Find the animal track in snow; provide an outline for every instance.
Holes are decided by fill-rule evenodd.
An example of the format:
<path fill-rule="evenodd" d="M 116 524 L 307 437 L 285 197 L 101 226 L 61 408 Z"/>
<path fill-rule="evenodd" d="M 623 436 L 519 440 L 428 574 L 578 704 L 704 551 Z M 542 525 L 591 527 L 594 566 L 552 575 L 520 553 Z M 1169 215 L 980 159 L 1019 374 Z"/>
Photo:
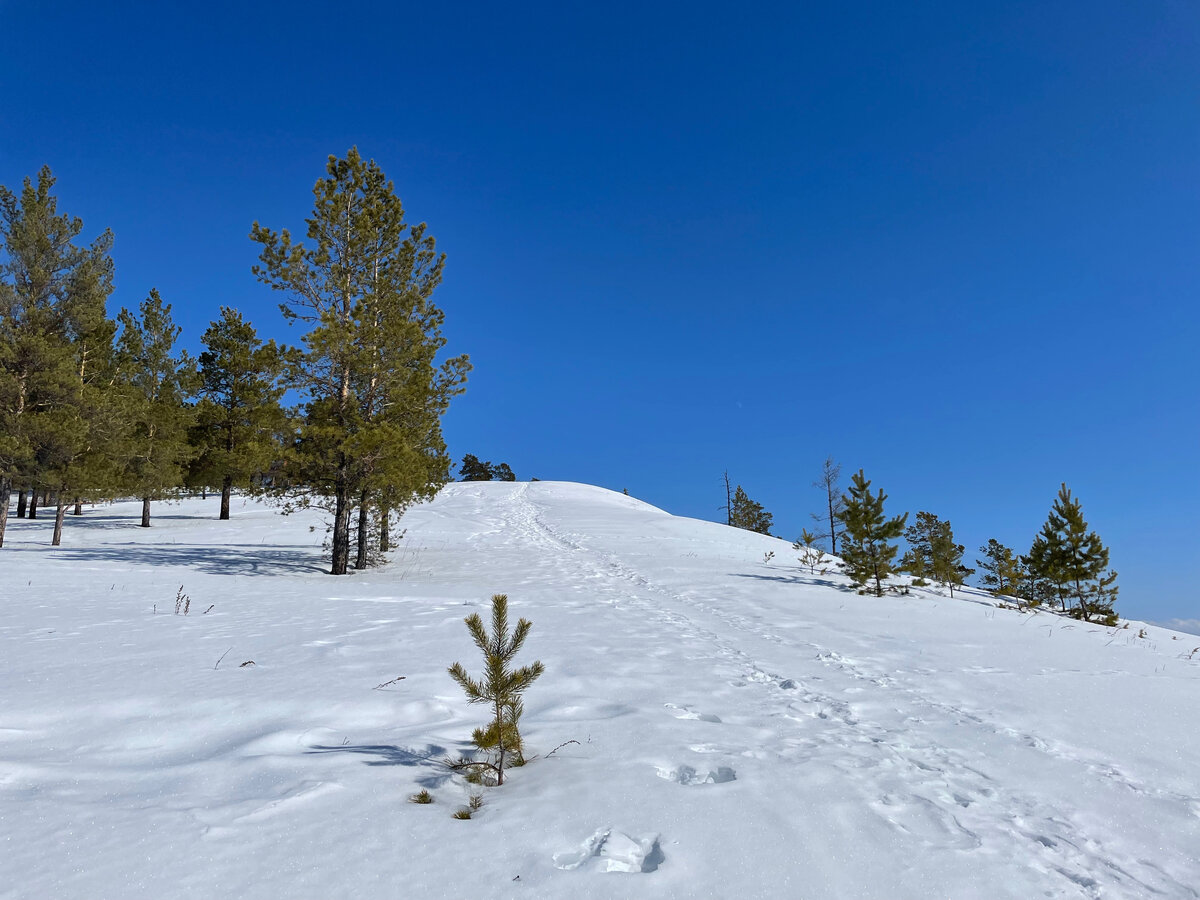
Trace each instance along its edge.
<path fill-rule="evenodd" d="M 553 860 L 555 867 L 565 870 L 574 870 L 584 867 L 594 868 L 602 872 L 646 873 L 655 871 L 665 859 L 660 847 L 659 836 L 635 837 L 610 828 L 600 828 L 577 848 L 555 854 Z"/>
<path fill-rule="evenodd" d="M 664 706 L 674 717 L 681 719 L 691 719 L 713 723 L 721 723 L 721 719 L 715 715 L 697 712 L 686 706 L 681 707 L 670 703 L 664 704 Z"/>
<path fill-rule="evenodd" d="M 736 772 L 732 767 L 720 766 L 710 770 L 698 772 L 693 766 L 681 765 L 672 769 L 661 767 L 656 768 L 659 777 L 685 786 L 727 783 L 736 780 Z"/>

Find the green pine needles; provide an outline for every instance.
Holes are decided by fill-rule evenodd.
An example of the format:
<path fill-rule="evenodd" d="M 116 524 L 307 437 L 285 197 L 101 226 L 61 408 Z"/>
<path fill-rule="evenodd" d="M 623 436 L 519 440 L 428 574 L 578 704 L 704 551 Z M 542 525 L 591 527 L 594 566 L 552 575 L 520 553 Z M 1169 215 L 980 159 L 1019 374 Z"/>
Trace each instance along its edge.
<path fill-rule="evenodd" d="M 496 785 L 503 784 L 505 766 L 524 764 L 523 747 L 518 725 L 523 711 L 522 693 L 545 671 L 540 660 L 515 670 L 508 667 L 523 645 L 532 626 L 528 620 L 520 618 L 510 637 L 509 631 L 507 594 L 497 594 L 492 597 L 492 629 L 489 635 L 479 614 L 471 614 L 465 620 L 469 633 L 483 655 L 485 665 L 483 677 L 477 681 L 457 662 L 448 669 L 449 674 L 463 689 L 469 702 L 489 704 L 493 719 L 486 727 L 473 730 L 472 741 L 484 757 L 480 760 L 461 760 L 453 766 L 480 780 L 490 776 Z"/>

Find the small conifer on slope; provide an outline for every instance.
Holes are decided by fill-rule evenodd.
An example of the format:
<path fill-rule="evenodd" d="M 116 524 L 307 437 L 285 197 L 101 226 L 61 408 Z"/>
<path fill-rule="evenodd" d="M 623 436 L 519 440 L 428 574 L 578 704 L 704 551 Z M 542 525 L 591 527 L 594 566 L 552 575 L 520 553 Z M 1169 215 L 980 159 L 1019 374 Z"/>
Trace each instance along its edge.
<path fill-rule="evenodd" d="M 964 546 L 955 542 L 950 521 L 941 520 L 934 513 L 923 511 L 917 513 L 915 524 L 908 527 L 903 535 L 911 548 L 902 559 L 901 567 L 920 579 L 930 578 L 948 587 L 953 598 L 955 588 L 963 585 L 965 578 L 975 571 L 962 562 Z"/>
<path fill-rule="evenodd" d="M 470 703 L 489 703 L 494 717 L 487 727 L 475 729 L 471 739 L 478 749 L 489 756 L 487 760 L 464 762 L 460 767 L 473 770 L 489 770 L 494 774 L 497 786 L 503 784 L 505 762 L 523 763 L 523 749 L 518 726 L 523 709 L 521 694 L 545 671 L 541 661 L 516 669 L 509 669 L 508 665 L 524 643 L 532 626 L 528 620 L 520 618 L 510 638 L 506 594 L 497 594 L 492 597 L 492 632 L 488 633 L 480 616 L 474 613 L 465 619 L 468 630 L 484 657 L 485 669 L 481 680 L 472 679 L 461 664 L 456 662 L 447 671 L 463 689 Z"/>
<path fill-rule="evenodd" d="M 769 535 L 773 519 L 773 515 L 765 510 L 761 504 L 749 498 L 742 486 L 738 485 L 732 500 L 729 515 L 729 525 L 762 534 Z"/>
<path fill-rule="evenodd" d="M 1052 578 L 1062 591 L 1075 600 L 1077 605 L 1071 612 L 1084 620 L 1115 624 L 1117 619 L 1113 606 L 1117 595 L 1116 572 L 1108 570 L 1109 552 L 1095 531 L 1090 530 L 1082 515 L 1080 502 L 1074 498 L 1064 482 L 1038 539 L 1044 547 L 1043 553 L 1051 562 Z"/>
<path fill-rule="evenodd" d="M 893 561 L 898 548 L 888 542 L 899 538 L 903 534 L 908 513 L 889 519 L 884 518 L 883 505 L 887 497 L 881 490 L 874 497 L 870 491 L 870 485 L 861 468 L 853 477 L 849 493 L 843 496 L 844 508 L 839 517 L 843 527 L 841 553 L 846 572 L 865 594 L 869 582 L 874 581 L 874 588 L 868 588 L 878 596 L 883 596 L 883 580 L 894 572 Z"/>
<path fill-rule="evenodd" d="M 980 547 L 979 552 L 983 556 L 975 561 L 983 573 L 980 580 L 982 586 L 998 596 L 1017 596 L 1023 580 L 1020 559 L 1013 549 L 1004 545 L 994 538 L 990 538 L 987 544 Z"/>

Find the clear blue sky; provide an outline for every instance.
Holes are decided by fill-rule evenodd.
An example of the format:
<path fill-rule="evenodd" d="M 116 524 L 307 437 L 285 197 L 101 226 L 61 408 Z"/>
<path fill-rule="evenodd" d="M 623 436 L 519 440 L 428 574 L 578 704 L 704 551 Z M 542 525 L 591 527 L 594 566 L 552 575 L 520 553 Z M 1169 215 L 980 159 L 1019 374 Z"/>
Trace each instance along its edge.
<path fill-rule="evenodd" d="M 810 485 L 828 453 L 888 491 L 891 510 L 929 510 L 949 519 L 970 551 L 992 536 L 1025 550 L 1064 480 L 1074 490 L 1121 572 L 1121 613 L 1160 619 L 1200 617 L 1196 583 L 1200 390 L 1200 7 L 1193 2 L 644 4 L 110 4 L 0 1 L 0 182 L 13 188 L 47 162 L 55 171 L 61 208 L 116 234 L 117 305 L 133 306 L 155 285 L 173 306 L 191 348 L 221 304 L 239 307 L 265 334 L 293 342 L 270 291 L 252 279 L 251 222 L 300 230 L 327 155 L 357 145 L 392 177 L 413 221 L 426 221 L 449 260 L 438 300 L 447 313 L 448 350 L 469 353 L 476 370 L 444 424 L 451 451 L 510 463 L 520 477 L 577 480 L 623 489 L 678 514 L 718 518 L 724 469 L 775 515 L 777 534 L 794 539 L 821 501 Z"/>

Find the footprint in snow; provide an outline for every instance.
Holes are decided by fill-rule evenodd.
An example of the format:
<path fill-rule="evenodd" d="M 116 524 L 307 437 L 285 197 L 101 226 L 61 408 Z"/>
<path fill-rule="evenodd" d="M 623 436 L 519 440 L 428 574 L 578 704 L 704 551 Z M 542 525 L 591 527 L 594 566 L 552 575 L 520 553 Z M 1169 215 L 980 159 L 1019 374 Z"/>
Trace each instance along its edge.
<path fill-rule="evenodd" d="M 688 707 L 682 707 L 668 703 L 663 705 L 674 717 L 681 719 L 691 719 L 713 723 L 721 723 L 721 719 L 715 715 L 697 712 Z"/>
<path fill-rule="evenodd" d="M 683 785 L 699 785 L 728 783 L 736 780 L 736 772 L 732 767 L 722 766 L 709 770 L 698 772 L 693 766 L 681 765 L 674 768 L 657 767 L 657 775 L 661 778 Z"/>
<path fill-rule="evenodd" d="M 610 828 L 603 828 L 598 830 L 577 848 L 555 854 L 553 858 L 555 867 L 565 870 L 574 870 L 586 867 L 604 872 L 646 873 L 655 871 L 665 858 L 661 850 L 658 835 L 638 838 Z"/>

